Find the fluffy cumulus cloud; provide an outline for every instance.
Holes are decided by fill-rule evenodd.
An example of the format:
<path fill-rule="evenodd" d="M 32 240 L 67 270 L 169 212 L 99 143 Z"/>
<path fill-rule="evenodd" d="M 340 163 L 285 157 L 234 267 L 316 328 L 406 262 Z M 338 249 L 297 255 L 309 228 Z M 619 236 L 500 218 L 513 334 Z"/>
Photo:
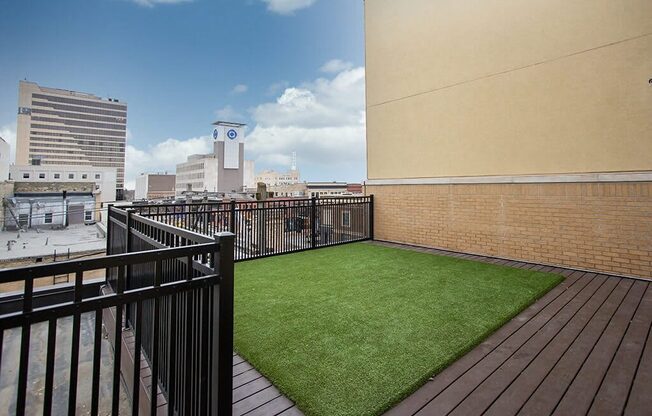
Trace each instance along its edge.
<path fill-rule="evenodd" d="M 195 0 L 129 0 L 141 6 L 148 7 L 153 7 L 160 4 L 171 4 L 188 3 L 193 1 Z"/>
<path fill-rule="evenodd" d="M 324 64 L 320 69 L 322 72 L 329 73 L 338 73 L 347 70 L 351 69 L 354 65 L 352 63 L 343 61 L 339 59 L 333 59 Z"/>
<path fill-rule="evenodd" d="M 359 181 L 365 178 L 365 72 L 363 67 L 342 70 L 335 74 L 298 85 L 288 86 L 277 94 L 276 99 L 256 106 L 248 110 L 254 126 L 246 132 L 245 157 L 256 162 L 256 171 L 268 168 L 286 170 L 290 168 L 292 151 L 297 153 L 298 165 L 304 180 L 323 181 L 341 180 L 346 181 Z M 175 165 L 186 160 L 187 156 L 193 154 L 208 153 L 212 151 L 212 137 L 203 136 L 185 140 L 169 139 L 144 149 L 128 144 L 126 151 L 127 189 L 133 189 L 135 178 L 142 172 L 175 171 Z M 217 118 L 238 122 L 241 116 L 231 105 L 216 111 Z"/>
<path fill-rule="evenodd" d="M 144 149 L 139 149 L 132 145 L 126 145 L 126 160 L 125 173 L 126 177 L 125 184 L 127 189 L 135 189 L 135 178 L 142 173 L 161 172 L 167 171 L 171 173 L 175 172 L 177 164 L 185 162 L 188 156 L 194 154 L 204 154 L 213 152 L 212 138 L 208 136 L 202 136 L 183 140 L 179 140 L 171 138 Z"/>
<path fill-rule="evenodd" d="M 291 15 L 296 11 L 305 8 L 309 7 L 314 4 L 317 0 L 261 0 L 266 3 L 269 11 L 283 15 Z"/>
<path fill-rule="evenodd" d="M 255 160 L 259 171 L 263 167 L 288 168 L 292 152 L 297 151 L 299 166 L 307 180 L 360 180 L 364 178 L 365 158 L 364 67 L 343 70 L 330 78 L 321 78 L 301 85 L 288 87 L 274 102 L 264 103 L 252 109 L 251 113 L 255 126 L 248 136 L 246 145 L 247 157 Z"/>

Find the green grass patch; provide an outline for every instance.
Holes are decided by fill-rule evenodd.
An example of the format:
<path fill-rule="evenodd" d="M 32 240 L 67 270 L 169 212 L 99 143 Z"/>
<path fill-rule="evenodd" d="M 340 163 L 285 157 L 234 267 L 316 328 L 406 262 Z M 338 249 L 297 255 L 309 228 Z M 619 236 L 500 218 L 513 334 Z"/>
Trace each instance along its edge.
<path fill-rule="evenodd" d="M 561 281 L 562 277 L 552 274 L 512 268 L 362 243 L 357 243 L 236 264 L 235 280 L 235 349 L 274 383 L 308 415 L 375 415 L 388 409 L 473 347 Z"/>

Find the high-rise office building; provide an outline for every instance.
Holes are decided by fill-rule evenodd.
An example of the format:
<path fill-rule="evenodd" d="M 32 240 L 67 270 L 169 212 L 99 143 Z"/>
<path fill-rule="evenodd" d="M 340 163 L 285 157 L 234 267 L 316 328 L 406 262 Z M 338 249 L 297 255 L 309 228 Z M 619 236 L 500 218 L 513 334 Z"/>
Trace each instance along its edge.
<path fill-rule="evenodd" d="M 127 109 L 127 104 L 111 98 L 105 99 L 90 94 L 44 87 L 32 82 L 20 81 L 17 124 L 16 165 L 81 165 L 116 169 L 116 199 L 122 199 L 122 191 L 124 187 L 124 179 Z"/>

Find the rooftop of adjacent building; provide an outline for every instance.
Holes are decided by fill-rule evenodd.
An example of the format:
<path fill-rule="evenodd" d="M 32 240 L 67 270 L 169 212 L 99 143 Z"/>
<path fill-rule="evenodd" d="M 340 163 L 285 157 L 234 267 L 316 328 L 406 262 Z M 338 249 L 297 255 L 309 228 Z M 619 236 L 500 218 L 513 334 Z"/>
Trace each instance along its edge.
<path fill-rule="evenodd" d="M 24 80 L 19 80 L 19 87 L 28 86 L 36 88 L 45 93 L 65 96 L 88 99 L 103 101 L 106 101 L 114 103 L 121 104 L 126 106 L 127 103 L 114 98 L 107 97 L 107 98 L 102 97 L 89 93 L 82 92 L 58 88 L 48 87 L 42 86 L 35 82 Z"/>

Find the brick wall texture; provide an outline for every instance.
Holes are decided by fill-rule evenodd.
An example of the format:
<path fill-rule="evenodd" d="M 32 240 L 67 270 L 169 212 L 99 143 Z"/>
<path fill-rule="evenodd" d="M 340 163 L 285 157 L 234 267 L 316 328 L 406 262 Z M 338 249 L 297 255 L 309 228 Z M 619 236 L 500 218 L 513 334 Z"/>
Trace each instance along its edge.
<path fill-rule="evenodd" d="M 648 278 L 652 277 L 652 182 L 629 182 L 623 183 L 478 184 L 366 186 L 366 194 L 375 194 L 375 235 L 376 239 L 554 265 Z"/>

